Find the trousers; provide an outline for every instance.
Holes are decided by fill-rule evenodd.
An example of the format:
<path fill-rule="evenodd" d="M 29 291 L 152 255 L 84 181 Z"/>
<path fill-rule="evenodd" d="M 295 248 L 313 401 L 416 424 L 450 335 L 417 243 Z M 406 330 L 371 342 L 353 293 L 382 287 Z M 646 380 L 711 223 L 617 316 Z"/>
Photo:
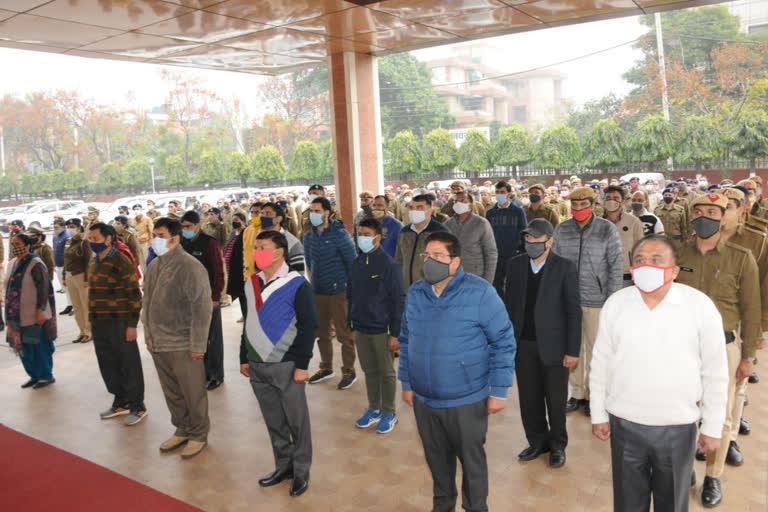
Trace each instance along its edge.
<path fill-rule="evenodd" d="M 144 387 L 143 370 L 137 341 L 126 342 L 126 321 L 107 321 L 93 322 L 92 327 L 95 350 L 100 371 L 108 392 L 114 395 L 112 407 L 121 407 L 136 411 L 146 410 L 144 403 Z"/>
<path fill-rule="evenodd" d="M 85 274 L 70 275 L 69 272 L 66 276 L 66 284 L 72 304 L 76 322 L 80 331 L 80 336 L 91 337 L 91 327 L 88 315 L 88 288 L 84 278 Z"/>
<path fill-rule="evenodd" d="M 171 352 L 153 352 L 152 356 L 171 417 L 171 422 L 176 428 L 175 435 L 182 437 L 188 437 L 196 441 L 205 442 L 210 428 L 210 422 L 208 414 L 208 393 L 206 387 L 204 364 L 202 360 L 191 360 L 189 351 L 175 351 Z"/>
<path fill-rule="evenodd" d="M 601 308 L 595 308 L 582 306 L 582 326 L 580 355 L 578 365 L 570 375 L 569 382 L 571 390 L 571 397 L 578 399 L 584 399 L 589 400 L 589 375 L 593 349 L 597 334 Z"/>
<path fill-rule="evenodd" d="M 207 349 L 204 357 L 204 361 L 206 377 L 208 381 L 213 380 L 224 381 L 224 354 L 222 325 L 221 308 L 220 306 L 213 309 L 209 331 Z"/>
<path fill-rule="evenodd" d="M 729 379 L 725 421 L 723 426 L 720 447 L 713 453 L 707 454 L 706 471 L 706 475 L 715 478 L 721 478 L 724 471 L 727 454 L 732 433 L 732 424 L 736 424 L 738 429 L 739 418 L 733 418 L 734 402 L 737 385 L 736 374 L 741 358 L 741 340 L 737 336 L 737 340 L 726 345 L 726 353 L 728 361 L 728 369 Z"/>
<path fill-rule="evenodd" d="M 341 343 L 342 363 L 342 373 L 355 373 L 354 365 L 356 356 L 355 347 L 347 321 L 347 304 L 346 295 L 344 293 L 335 295 L 324 295 L 314 294 L 315 304 L 319 325 L 317 342 L 321 357 L 320 369 L 333 369 L 333 348 L 331 338 L 331 320 L 335 327 L 337 340 Z"/>
<path fill-rule="evenodd" d="M 388 350 L 388 333 L 368 334 L 357 331 L 355 335 L 355 342 L 360 363 L 365 375 L 367 395 L 370 409 L 379 410 L 386 414 L 395 415 L 396 375 L 394 364 L 394 354 Z"/>

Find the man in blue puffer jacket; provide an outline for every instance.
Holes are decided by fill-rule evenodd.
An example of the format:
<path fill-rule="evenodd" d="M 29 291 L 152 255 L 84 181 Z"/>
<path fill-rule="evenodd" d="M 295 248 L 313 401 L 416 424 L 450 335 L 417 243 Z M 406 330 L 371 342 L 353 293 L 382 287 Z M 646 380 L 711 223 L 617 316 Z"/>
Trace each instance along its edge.
<path fill-rule="evenodd" d="M 508 388 L 512 386 L 516 348 L 513 328 L 502 302 L 493 286 L 481 278 L 464 272 L 459 255 L 461 250 L 458 238 L 447 232 L 434 232 L 429 235 L 424 255 L 424 278 L 409 287 L 399 338 L 400 350 L 399 379 L 402 384 L 403 400 L 413 407 L 427 462 L 433 478 L 433 510 L 440 512 L 453 511 L 457 500 L 455 481 L 457 455 L 463 466 L 462 505 L 465 510 L 474 512 L 487 511 L 488 475 L 484 446 L 489 415 L 504 409 Z"/>

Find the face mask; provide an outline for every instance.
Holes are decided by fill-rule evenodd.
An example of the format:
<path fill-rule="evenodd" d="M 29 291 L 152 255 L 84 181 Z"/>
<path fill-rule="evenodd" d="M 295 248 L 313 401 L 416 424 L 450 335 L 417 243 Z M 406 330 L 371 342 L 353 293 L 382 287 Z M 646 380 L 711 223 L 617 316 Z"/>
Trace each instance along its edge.
<path fill-rule="evenodd" d="M 453 208 L 454 212 L 458 215 L 461 215 L 470 211 L 470 204 L 466 203 L 457 202 L 453 204 Z"/>
<path fill-rule="evenodd" d="M 185 239 L 193 239 L 196 234 L 197 233 L 193 230 L 184 230 L 183 229 L 182 234 Z"/>
<path fill-rule="evenodd" d="M 14 257 L 18 258 L 26 253 L 26 248 L 24 247 L 19 247 L 13 246 L 11 252 L 11 253 Z"/>
<path fill-rule="evenodd" d="M 261 227 L 265 229 L 269 229 L 275 226 L 274 218 L 270 217 L 262 216 L 260 217 L 261 221 Z"/>
<path fill-rule="evenodd" d="M 426 219 L 426 213 L 423 211 L 413 210 L 409 210 L 409 220 L 414 224 L 419 224 L 423 223 Z"/>
<path fill-rule="evenodd" d="M 67 227 L 66 232 L 69 237 L 73 237 L 77 234 L 77 230 L 74 228 L 68 228 Z"/>
<path fill-rule="evenodd" d="M 363 253 L 367 253 L 371 252 L 374 248 L 374 237 L 366 236 L 358 236 L 358 246 Z"/>
<path fill-rule="evenodd" d="M 611 212 L 617 211 L 620 206 L 620 202 L 613 200 L 606 200 L 604 203 L 605 210 Z"/>
<path fill-rule="evenodd" d="M 529 198 L 525 197 L 521 199 L 522 205 L 528 205 L 530 202 Z"/>
<path fill-rule="evenodd" d="M 452 200 L 456 200 L 456 195 L 457 195 L 456 193 L 452 193 L 450 196 L 450 197 Z"/>
<path fill-rule="evenodd" d="M 567 197 L 569 194 L 569 192 L 565 190 L 564 190 L 560 192 L 560 197 L 563 198 L 567 198 Z"/>
<path fill-rule="evenodd" d="M 311 212 L 310 215 L 310 221 L 313 226 L 318 227 L 324 224 L 323 213 Z"/>
<path fill-rule="evenodd" d="M 152 248 L 155 253 L 159 256 L 161 256 L 168 252 L 167 244 L 168 240 L 163 238 L 155 237 L 152 242 Z"/>
<path fill-rule="evenodd" d="M 310 204 L 316 199 L 321 196 L 319 196 L 314 194 L 309 194 L 309 196 L 308 200 Z"/>
<path fill-rule="evenodd" d="M 525 241 L 525 250 L 529 257 L 534 260 L 540 257 L 546 250 L 546 242 L 529 242 Z"/>
<path fill-rule="evenodd" d="M 405 196 L 404 198 L 404 202 L 407 204 L 411 202 L 412 198 L 412 196 Z"/>
<path fill-rule="evenodd" d="M 431 284 L 435 284 L 444 280 L 450 277 L 450 273 L 449 264 L 440 262 L 429 257 L 424 264 L 423 271 L 425 280 Z"/>
<path fill-rule="evenodd" d="M 679 184 L 678 189 L 680 193 L 685 193 L 687 188 L 685 185 L 680 185 Z"/>
<path fill-rule="evenodd" d="M 666 204 L 670 204 L 674 202 L 674 197 L 670 196 L 665 196 L 664 195 L 663 200 Z"/>
<path fill-rule="evenodd" d="M 710 238 L 720 231 L 721 221 L 702 216 L 694 219 L 691 223 L 696 233 L 696 235 L 703 239 Z"/>
<path fill-rule="evenodd" d="M 233 222 L 232 225 L 234 229 L 240 229 L 242 227 L 242 223 L 240 222 Z"/>
<path fill-rule="evenodd" d="M 529 201 L 534 204 L 539 202 L 542 200 L 541 196 L 540 196 L 536 194 L 530 194 L 529 197 Z"/>
<path fill-rule="evenodd" d="M 272 264 L 274 260 L 274 250 L 262 250 L 256 249 L 254 252 L 254 261 L 257 267 L 262 270 Z"/>
<path fill-rule="evenodd" d="M 674 279 L 665 280 L 665 271 L 674 267 L 662 267 L 651 265 L 639 265 L 632 268 L 632 276 L 635 284 L 641 292 L 648 294 L 653 293 Z"/>
<path fill-rule="evenodd" d="M 372 210 L 372 216 L 376 219 L 382 219 L 386 214 L 387 213 L 383 210 Z"/>
<path fill-rule="evenodd" d="M 573 217 L 577 222 L 581 222 L 585 221 L 590 217 L 591 213 L 591 208 L 584 208 L 580 210 L 576 210 L 572 209 L 571 213 Z"/>
<path fill-rule="evenodd" d="M 632 210 L 636 213 L 641 213 L 644 209 L 644 203 L 638 202 L 632 202 L 631 205 Z"/>
<path fill-rule="evenodd" d="M 506 204 L 510 201 L 509 200 L 506 194 L 496 194 L 496 203 L 500 205 Z"/>
<path fill-rule="evenodd" d="M 726 210 L 724 217 L 725 221 L 724 222 L 724 229 L 729 230 L 733 229 L 737 225 L 739 220 L 738 217 L 738 212 L 735 210 Z"/>
<path fill-rule="evenodd" d="M 258 216 L 256 216 L 251 218 L 251 224 L 255 227 L 259 228 L 261 225 L 261 218 Z"/>
<path fill-rule="evenodd" d="M 91 242 L 90 245 L 91 248 L 94 253 L 98 254 L 106 250 L 108 247 L 106 243 L 95 243 Z"/>

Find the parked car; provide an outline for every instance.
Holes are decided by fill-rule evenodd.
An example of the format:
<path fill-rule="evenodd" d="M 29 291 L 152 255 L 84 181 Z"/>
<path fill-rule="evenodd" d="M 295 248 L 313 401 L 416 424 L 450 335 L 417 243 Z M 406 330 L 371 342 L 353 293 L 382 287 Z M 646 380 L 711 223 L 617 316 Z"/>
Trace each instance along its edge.
<path fill-rule="evenodd" d="M 51 229 L 53 225 L 54 217 L 62 212 L 86 204 L 81 200 L 67 200 L 63 201 L 55 200 L 41 202 L 23 213 L 21 217 L 26 227 L 36 227 L 45 230 Z"/>

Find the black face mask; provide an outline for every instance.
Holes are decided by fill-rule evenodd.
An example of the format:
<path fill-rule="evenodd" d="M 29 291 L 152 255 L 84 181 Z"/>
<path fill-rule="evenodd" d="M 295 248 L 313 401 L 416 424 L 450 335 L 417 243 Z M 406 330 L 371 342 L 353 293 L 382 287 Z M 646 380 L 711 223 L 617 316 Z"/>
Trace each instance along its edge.
<path fill-rule="evenodd" d="M 663 199 L 663 200 L 666 204 L 670 204 L 674 202 L 674 197 L 669 196 L 665 196 Z"/>
<path fill-rule="evenodd" d="M 232 222 L 232 225 L 234 229 L 240 229 L 242 227 L 242 223 L 240 222 Z"/>
<path fill-rule="evenodd" d="M 691 222 L 697 236 L 703 239 L 707 239 L 710 238 L 720 230 L 721 222 L 722 221 L 702 216 L 695 219 Z"/>
<path fill-rule="evenodd" d="M 540 257 L 546 250 L 546 242 L 529 242 L 525 241 L 525 250 L 529 257 L 534 260 Z"/>
<path fill-rule="evenodd" d="M 542 198 L 539 195 L 535 194 L 530 194 L 529 197 L 530 202 L 532 203 L 536 203 L 540 202 Z"/>
<path fill-rule="evenodd" d="M 631 205 L 632 210 L 636 213 L 641 213 L 644 209 L 644 204 L 642 203 L 636 202 L 632 202 Z"/>

